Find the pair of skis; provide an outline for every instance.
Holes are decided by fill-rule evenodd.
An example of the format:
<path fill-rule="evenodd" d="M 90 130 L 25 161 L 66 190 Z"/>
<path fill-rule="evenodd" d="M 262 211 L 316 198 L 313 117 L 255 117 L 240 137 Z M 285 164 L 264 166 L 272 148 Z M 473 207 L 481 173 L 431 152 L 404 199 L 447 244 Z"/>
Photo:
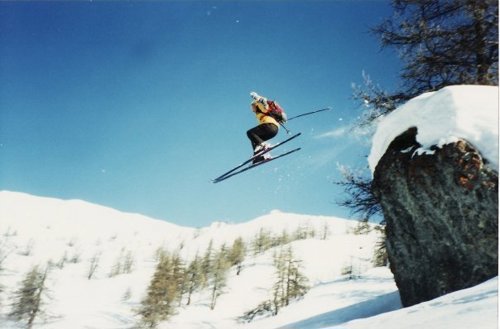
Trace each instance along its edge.
<path fill-rule="evenodd" d="M 244 166 L 250 163 L 257 158 L 284 144 L 301 135 L 301 133 L 297 133 L 289 138 L 262 151 L 256 154 L 249 159 L 216 178 L 212 180 L 213 183 L 217 183 L 261 165 L 275 160 L 279 158 L 283 157 L 298 151 L 302 148 L 297 148 L 274 157 L 271 157 L 262 161 L 254 163 L 244 168 Z M 288 121 L 301 117 L 325 111 L 332 110 L 328 107 L 322 109 L 305 113 L 300 114 L 295 116 L 288 119 Z M 286 131 L 289 135 L 290 132 L 282 123 L 281 125 Z"/>
<path fill-rule="evenodd" d="M 277 159 L 298 151 L 302 148 L 297 148 L 279 155 L 264 160 L 250 165 L 246 167 L 243 167 L 250 163 L 257 158 L 262 156 L 268 153 L 274 149 L 294 139 L 301 135 L 301 133 L 297 133 L 289 138 L 270 147 L 262 151 L 257 153 L 253 156 L 247 160 L 235 167 L 216 178 L 211 181 L 214 183 L 218 183 L 236 175 L 240 174 L 263 164 L 268 163 Z"/>

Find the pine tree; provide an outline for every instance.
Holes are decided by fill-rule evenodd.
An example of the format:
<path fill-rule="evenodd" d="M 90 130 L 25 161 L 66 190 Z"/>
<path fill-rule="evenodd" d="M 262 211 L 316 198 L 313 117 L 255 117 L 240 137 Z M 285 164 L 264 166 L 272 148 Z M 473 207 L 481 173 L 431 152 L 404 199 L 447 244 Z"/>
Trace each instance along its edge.
<path fill-rule="evenodd" d="M 276 246 L 280 246 L 285 245 L 292 241 L 292 239 L 289 234 L 287 230 L 285 229 L 284 229 L 279 237 L 278 237 Z"/>
<path fill-rule="evenodd" d="M 218 253 L 216 253 L 213 262 L 211 277 L 211 300 L 210 307 L 212 311 L 215 307 L 217 298 L 223 293 L 223 289 L 226 285 L 227 275 L 228 269 L 230 268 L 230 264 L 227 259 L 227 251 L 223 245 Z"/>
<path fill-rule="evenodd" d="M 241 272 L 242 268 L 242 264 L 245 258 L 246 251 L 245 242 L 244 244 L 242 237 L 238 237 L 233 243 L 228 255 L 228 261 L 230 266 L 236 266 L 237 270 L 236 274 L 239 275 Z"/>
<path fill-rule="evenodd" d="M 201 261 L 201 286 L 204 288 L 208 286 L 208 283 L 210 279 L 210 275 L 212 271 L 212 264 L 213 240 L 210 240 L 209 244 Z"/>
<path fill-rule="evenodd" d="M 170 293 L 174 296 L 173 300 L 177 300 L 179 306 L 181 305 L 183 296 L 186 291 L 186 271 L 185 264 L 177 252 L 172 258 L 172 267 L 170 279 Z"/>
<path fill-rule="evenodd" d="M 254 256 L 255 255 L 262 253 L 267 250 L 271 247 L 272 243 L 271 233 L 263 228 L 262 227 L 259 231 L 259 232 L 252 242 L 252 248 L 254 252 Z"/>
<path fill-rule="evenodd" d="M 281 307 L 288 306 L 291 300 L 297 299 L 305 295 L 309 289 L 307 285 L 308 279 L 300 272 L 300 262 L 294 258 L 291 246 L 288 246 L 285 250 L 282 249 L 279 254 L 275 254 L 274 263 L 276 270 L 276 281 L 273 287 L 273 299 L 272 303 L 274 307 L 273 313 L 276 315 Z"/>
<path fill-rule="evenodd" d="M 190 305 L 191 301 L 192 294 L 198 289 L 202 286 L 203 277 L 201 267 L 201 260 L 197 253 L 194 260 L 190 262 L 189 266 L 187 268 L 185 278 L 186 276 L 186 286 L 187 300 L 186 305 Z"/>
<path fill-rule="evenodd" d="M 131 251 L 126 251 L 125 248 L 122 248 L 119 256 L 113 265 L 111 270 L 109 274 L 109 277 L 113 277 L 122 274 L 127 273 L 131 273 L 132 271 L 135 260 Z"/>
<path fill-rule="evenodd" d="M 42 271 L 38 266 L 34 266 L 26 275 L 25 279 L 23 280 L 19 289 L 14 292 L 12 307 L 12 311 L 9 315 L 18 321 L 27 321 L 27 329 L 32 328 L 35 320 L 43 311 L 44 300 L 44 296 L 47 292 L 46 281 L 49 269 L 49 265 Z"/>
<path fill-rule="evenodd" d="M 298 227 L 297 228 L 294 233 L 293 240 L 302 240 L 310 238 L 314 238 L 316 236 L 316 232 L 309 222 L 307 225 L 302 225 Z"/>
<path fill-rule="evenodd" d="M 273 286 L 273 293 L 272 300 L 273 310 L 272 315 L 278 315 L 279 309 L 283 306 L 283 302 L 285 298 L 286 294 L 285 283 L 286 279 L 286 262 L 284 258 L 283 250 L 281 250 L 279 254 L 275 252 L 273 257 L 273 261 L 275 268 L 275 276 L 276 280 Z"/>
<path fill-rule="evenodd" d="M 282 249 L 278 252 L 274 252 L 273 261 L 275 268 L 275 281 L 273 285 L 271 299 L 261 303 L 255 308 L 246 312 L 238 319 L 243 322 L 251 322 L 256 316 L 261 315 L 270 314 L 274 316 L 278 314 L 279 310 L 283 307 L 289 305 L 290 301 L 300 298 L 306 294 L 309 288 L 307 284 L 308 280 L 300 271 L 300 261 L 294 258 L 291 246 Z"/>
<path fill-rule="evenodd" d="M 166 320 L 170 317 L 175 314 L 175 310 L 177 305 L 176 301 L 179 301 L 180 296 L 182 295 L 180 287 L 180 277 L 183 276 L 183 270 L 182 263 L 178 255 L 171 256 L 165 253 L 161 256 L 152 279 L 148 288 L 147 294 L 136 314 L 141 315 L 140 327 L 155 328 L 159 322 Z"/>
<path fill-rule="evenodd" d="M 141 316 L 141 319 L 139 325 L 142 328 L 156 328 L 159 322 L 167 318 L 170 310 L 168 309 L 164 299 L 167 294 L 167 286 L 166 269 L 170 266 L 168 257 L 161 257 L 147 291 L 147 295 L 143 300 L 140 307 L 137 311 L 137 314 Z"/>
<path fill-rule="evenodd" d="M 302 297 L 306 293 L 308 289 L 307 284 L 307 279 L 300 271 L 300 265 L 301 261 L 297 260 L 294 258 L 291 246 L 289 246 L 285 251 L 285 256 L 284 258 L 287 271 L 286 272 L 286 287 L 285 306 L 289 305 L 290 300 L 296 299 Z"/>

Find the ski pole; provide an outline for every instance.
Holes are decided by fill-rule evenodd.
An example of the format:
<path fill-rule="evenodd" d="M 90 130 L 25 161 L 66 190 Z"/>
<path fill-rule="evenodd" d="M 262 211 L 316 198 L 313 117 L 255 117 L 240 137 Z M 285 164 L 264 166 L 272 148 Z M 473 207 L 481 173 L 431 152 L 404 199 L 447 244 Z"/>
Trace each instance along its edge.
<path fill-rule="evenodd" d="M 319 112 L 332 110 L 333 109 L 329 107 L 318 110 L 309 112 L 298 115 L 292 117 L 287 120 L 288 121 L 301 117 L 317 113 Z"/>
<path fill-rule="evenodd" d="M 279 123 L 282 128 L 283 126 L 283 129 L 287 132 L 285 133 L 289 134 L 292 132 L 288 129 L 287 128 L 282 122 L 277 122 Z"/>

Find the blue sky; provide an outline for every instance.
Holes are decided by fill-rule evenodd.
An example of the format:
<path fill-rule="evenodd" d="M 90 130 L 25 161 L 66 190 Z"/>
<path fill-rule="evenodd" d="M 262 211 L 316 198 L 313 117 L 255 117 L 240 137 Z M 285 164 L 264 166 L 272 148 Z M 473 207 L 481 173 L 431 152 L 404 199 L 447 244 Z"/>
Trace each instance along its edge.
<path fill-rule="evenodd" d="M 387 1 L 243 1 L 59 2 L 1 2 L 0 10 L 0 189 L 66 199 L 79 199 L 188 226 L 205 226 L 214 221 L 246 221 L 275 209 L 291 212 L 347 217 L 349 212 L 334 203 L 345 196 L 333 182 L 340 179 L 339 164 L 365 168 L 370 145 L 345 129 L 361 113 L 352 98 L 352 83 L 361 84 L 364 71 L 385 88 L 396 86 L 400 63 L 394 51 L 380 51 L 379 41 L 367 31 L 392 13 Z M 249 157 L 252 151 L 245 131 L 257 124 L 249 106 L 251 90 L 280 102 L 290 116 L 330 106 L 334 110 L 291 121 L 287 128 L 304 134 L 282 149 L 302 146 L 300 152 L 218 184 L 212 184 L 210 180 Z M 273 143 L 287 137 L 281 130 Z"/>

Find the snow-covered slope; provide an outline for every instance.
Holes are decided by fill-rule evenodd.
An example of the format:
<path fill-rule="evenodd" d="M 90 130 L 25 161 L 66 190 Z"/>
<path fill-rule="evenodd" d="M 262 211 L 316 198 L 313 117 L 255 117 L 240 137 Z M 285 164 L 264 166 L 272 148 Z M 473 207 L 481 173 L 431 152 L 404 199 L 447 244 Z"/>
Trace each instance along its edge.
<path fill-rule="evenodd" d="M 156 253 L 158 249 L 177 250 L 187 260 L 205 251 L 211 240 L 214 247 L 231 244 L 237 238 L 242 238 L 248 245 L 263 230 L 277 237 L 285 232 L 317 232 L 303 239 L 290 242 L 296 259 L 301 261 L 303 273 L 308 277 L 311 289 L 302 299 L 282 308 L 277 316 L 259 318 L 250 323 L 239 323 L 236 318 L 270 297 L 274 279 L 273 255 L 281 246 L 256 255 L 248 251 L 240 276 L 233 268 L 229 273 L 226 286 L 213 311 L 209 308 L 210 292 L 199 292 L 194 295 L 191 305 L 180 307 L 170 321 L 162 323 L 157 328 L 202 329 L 244 329 L 271 328 L 306 329 L 331 327 L 338 328 L 422 328 L 421 323 L 427 328 L 464 328 L 451 315 L 460 314 L 461 323 L 479 323 L 478 328 L 496 328 L 496 290 L 493 281 L 478 287 L 408 309 L 402 309 L 392 275 L 387 268 L 372 268 L 373 249 L 380 234 L 374 230 L 367 234 L 353 234 L 358 222 L 338 218 L 292 214 L 276 211 L 245 223 L 236 224 L 216 223 L 204 228 L 183 227 L 135 214 L 130 214 L 76 200 L 67 201 L 38 197 L 12 192 L 0 192 L 0 259 L 6 258 L 1 262 L 0 283 L 4 290 L 0 292 L 0 328 L 17 329 L 24 327 L 8 318 L 12 296 L 27 272 L 34 265 L 45 265 L 49 259 L 54 265 L 49 273 L 47 284 L 50 294 L 44 307 L 47 314 L 35 322 L 35 328 L 54 329 L 124 329 L 134 327 L 137 318 L 134 312 L 143 298 L 156 265 Z M 127 254 L 133 261 L 132 271 L 111 275 L 118 259 L 122 259 Z M 90 265 L 97 256 L 100 265 L 89 281 L 88 274 Z M 354 279 L 340 272 L 349 266 L 355 275 Z"/>
<path fill-rule="evenodd" d="M 164 243 L 168 246 L 175 246 L 185 239 L 191 238 L 195 231 L 193 228 L 181 227 L 164 221 L 151 219 L 142 215 L 125 213 L 109 208 L 77 200 L 63 200 L 41 197 L 34 197 L 26 194 L 2 191 L 0 195 L 1 234 L 12 236 L 11 240 L 19 244 L 26 243 L 32 246 L 34 259 L 41 261 L 52 259 L 57 260 L 65 251 L 69 251 L 68 246 L 73 250 L 78 250 L 83 258 L 88 258 L 89 253 L 102 249 L 108 250 L 114 246 L 125 246 L 129 249 L 139 252 L 150 245 L 160 246 Z"/>
<path fill-rule="evenodd" d="M 460 328 L 489 329 L 498 328 L 498 279 L 497 277 L 475 287 L 456 292 L 437 298 L 434 300 L 397 311 L 380 315 L 367 319 L 353 321 L 345 324 L 342 328 L 349 329 L 362 329 L 366 328 L 377 329 L 418 329 L 425 328 L 430 329 L 445 328 L 456 329 Z"/>
<path fill-rule="evenodd" d="M 129 214 L 77 200 L 60 200 L 4 191 L 0 193 L 0 237 L 1 251 L 6 257 L 2 264 L 3 270 L 0 282 L 6 289 L 0 295 L 6 301 L 33 265 L 45 266 L 48 261 L 55 265 L 50 272 L 48 285 L 52 298 L 47 308 L 57 319 L 43 323 L 43 328 L 113 328 L 130 326 L 136 320 L 133 311 L 143 298 L 156 265 L 155 254 L 160 249 L 177 250 L 187 262 L 197 254 L 203 254 L 210 243 L 216 248 L 224 244 L 231 246 L 235 239 L 242 238 L 248 245 L 262 230 L 276 237 L 286 232 L 291 235 L 298 231 L 316 232 L 316 237 L 291 242 L 295 256 L 303 262 L 303 271 L 313 286 L 320 286 L 339 279 L 342 268 L 353 264 L 358 272 L 370 269 L 373 250 L 379 234 L 374 231 L 365 235 L 351 234 L 358 222 L 338 218 L 290 214 L 276 211 L 248 222 L 239 224 L 215 223 L 208 227 L 198 229 L 178 226 L 164 221 L 151 219 L 137 214 Z M 236 325 L 234 319 L 269 297 L 268 292 L 273 283 L 273 249 L 255 256 L 251 252 L 244 262 L 242 274 L 237 276 L 231 271 L 225 292 L 219 299 L 217 308 L 213 311 L 207 307 L 208 294 L 199 293 L 190 307 L 181 307 L 172 321 L 179 328 L 205 328 L 208 320 L 232 327 Z M 134 261 L 131 273 L 112 274 L 116 263 L 125 256 Z M 91 262 L 97 258 L 100 262 L 91 280 L 87 279 Z M 394 291 L 394 284 L 390 280 L 387 285 Z M 4 316 L 9 310 L 8 305 L 4 308 Z M 329 309 L 326 302 L 323 309 Z"/>
<path fill-rule="evenodd" d="M 411 100 L 381 119 L 373 139 L 371 152 L 368 159 L 372 172 L 394 138 L 413 126 L 418 127 L 417 141 L 422 145 L 421 152 L 427 152 L 432 145 L 443 145 L 454 141 L 458 138 L 463 138 L 474 145 L 491 164 L 494 169 L 498 170 L 498 140 L 499 98 L 498 87 L 492 86 L 473 86 L 462 85 L 447 87 L 435 92 L 425 93 Z"/>
<path fill-rule="evenodd" d="M 374 316 L 369 316 L 380 312 L 381 308 L 389 309 L 392 304 L 395 308 L 398 303 L 394 293 L 379 296 L 370 300 L 310 318 L 296 323 L 292 323 L 282 328 L 293 329 L 310 329 L 314 328 L 335 329 L 423 329 L 440 329 L 444 328 L 455 329 L 491 329 L 498 328 L 497 313 L 498 297 L 497 299 L 498 279 L 497 277 L 475 287 L 455 292 L 415 306 L 388 312 Z"/>

